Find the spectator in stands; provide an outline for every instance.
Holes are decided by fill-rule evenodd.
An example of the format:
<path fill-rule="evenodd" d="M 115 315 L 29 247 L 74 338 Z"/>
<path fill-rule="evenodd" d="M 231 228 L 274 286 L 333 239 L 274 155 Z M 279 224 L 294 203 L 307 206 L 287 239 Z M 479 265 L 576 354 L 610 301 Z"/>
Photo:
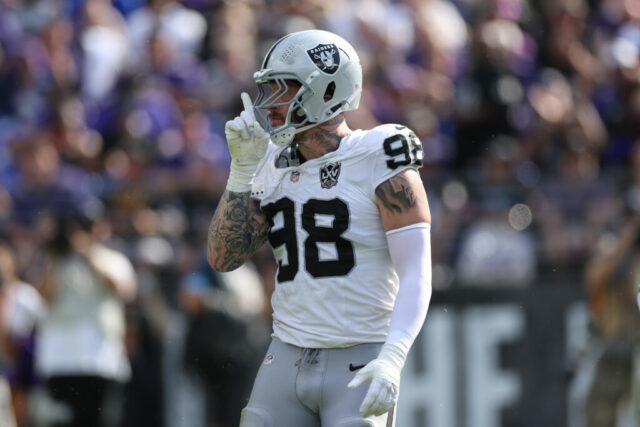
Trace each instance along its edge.
<path fill-rule="evenodd" d="M 266 350 L 268 342 L 268 325 L 264 316 L 266 298 L 260 278 L 251 265 L 245 265 L 230 273 L 217 273 L 210 269 L 204 259 L 197 271 L 188 274 L 183 280 L 181 294 L 182 305 L 189 316 L 189 323 L 184 354 L 187 371 L 198 376 L 203 383 L 206 399 L 206 425 L 213 427 L 231 427 L 239 424 L 241 410 L 247 403 L 255 375 L 260 362 L 260 356 Z"/>
<path fill-rule="evenodd" d="M 57 427 L 118 426 L 117 416 L 119 412 L 117 408 L 121 394 L 121 384 L 130 378 L 130 368 L 124 346 L 125 323 L 123 305 L 136 295 L 136 277 L 130 262 L 124 255 L 101 244 L 93 233 L 91 220 L 80 215 L 60 218 L 57 232 L 50 248 L 49 268 L 40 289 L 47 304 L 47 313 L 39 329 L 36 362 L 40 374 L 46 382 L 46 389 L 53 399 L 65 405 L 69 410 L 67 419 L 54 420 Z"/>
<path fill-rule="evenodd" d="M 34 369 L 34 358 L 35 334 L 36 326 L 44 315 L 44 303 L 36 289 L 31 285 L 24 282 L 19 278 L 13 250 L 6 241 L 0 241 L 0 342 L 2 350 L 5 372 L 9 380 L 13 410 L 16 418 L 17 427 L 26 427 L 29 421 L 30 401 L 30 394 L 36 384 L 37 380 Z"/>

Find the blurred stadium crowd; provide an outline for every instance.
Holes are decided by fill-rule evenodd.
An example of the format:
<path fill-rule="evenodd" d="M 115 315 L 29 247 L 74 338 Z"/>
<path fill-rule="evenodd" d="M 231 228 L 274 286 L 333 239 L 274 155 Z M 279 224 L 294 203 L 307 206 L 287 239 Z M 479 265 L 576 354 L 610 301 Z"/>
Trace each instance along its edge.
<path fill-rule="evenodd" d="M 0 0 L 0 236 L 15 254 L 17 276 L 38 289 L 46 278 L 45 260 L 62 219 L 80 217 L 92 222 L 94 238 L 126 255 L 136 271 L 138 293 L 127 305 L 126 348 L 134 370 L 125 397 L 162 403 L 162 385 L 149 380 L 164 375 L 160 361 L 172 346 L 172 315 L 185 314 L 190 328 L 197 313 L 233 306 L 253 319 L 240 335 L 229 332 L 221 347 L 243 334 L 258 347 L 269 328 L 269 304 L 254 287 L 224 286 L 203 264 L 208 223 L 226 183 L 229 161 L 223 125 L 241 110 L 240 91 L 256 95 L 252 78 L 267 48 L 285 33 L 312 28 L 328 29 L 348 39 L 359 52 L 364 71 L 364 90 L 360 110 L 347 114 L 351 128 L 369 128 L 380 123 L 397 122 L 413 128 L 425 149 L 424 179 L 433 212 L 434 287 L 477 286 L 506 287 L 551 286 L 560 283 L 582 286 L 585 263 L 595 249 L 611 245 L 624 213 L 640 211 L 640 3 L 636 0 L 244 0 Z M 274 267 L 269 249 L 264 249 L 254 257 L 254 270 L 241 272 L 260 280 L 265 296 L 273 286 Z M 163 410 L 152 410 L 158 417 L 143 421 L 126 402 L 123 409 L 130 426 L 161 426 Z M 198 356 L 185 363 L 201 370 Z"/>

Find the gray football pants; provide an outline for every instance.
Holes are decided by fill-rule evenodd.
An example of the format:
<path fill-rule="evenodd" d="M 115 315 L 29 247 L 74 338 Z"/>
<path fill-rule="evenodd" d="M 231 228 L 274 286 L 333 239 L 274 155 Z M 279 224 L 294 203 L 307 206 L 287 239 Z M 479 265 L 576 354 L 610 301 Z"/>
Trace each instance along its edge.
<path fill-rule="evenodd" d="M 358 411 L 370 384 L 366 382 L 354 389 L 349 389 L 347 385 L 355 374 L 357 369 L 377 357 L 382 344 L 364 344 L 342 349 L 306 349 L 286 344 L 274 338 L 259 369 L 248 404 L 242 412 L 241 427 L 388 427 L 393 426 L 394 417 L 392 412 L 376 417 L 363 418 Z"/>

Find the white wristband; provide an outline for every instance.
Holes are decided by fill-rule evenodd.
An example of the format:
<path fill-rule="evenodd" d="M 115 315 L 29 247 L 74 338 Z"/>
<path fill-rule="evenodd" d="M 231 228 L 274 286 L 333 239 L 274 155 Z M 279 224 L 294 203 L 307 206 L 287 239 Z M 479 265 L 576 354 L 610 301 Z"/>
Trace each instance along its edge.
<path fill-rule="evenodd" d="M 389 362 L 398 369 L 398 372 L 402 370 L 407 356 L 407 352 L 399 345 L 392 343 L 385 343 L 382 347 L 377 359 L 385 360 Z"/>
<path fill-rule="evenodd" d="M 226 187 L 227 191 L 242 193 L 251 191 L 253 177 L 257 167 L 257 163 L 240 163 L 234 160 L 231 161 L 229 176 Z"/>

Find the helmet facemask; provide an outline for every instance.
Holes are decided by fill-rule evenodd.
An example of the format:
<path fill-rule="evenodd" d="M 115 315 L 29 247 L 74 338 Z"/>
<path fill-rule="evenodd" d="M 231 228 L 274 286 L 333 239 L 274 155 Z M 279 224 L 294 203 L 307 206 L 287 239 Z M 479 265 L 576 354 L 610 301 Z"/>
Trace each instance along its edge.
<path fill-rule="evenodd" d="M 272 142 L 277 145 L 282 146 L 290 144 L 296 134 L 314 126 L 318 123 L 310 122 L 304 103 L 314 95 L 314 89 L 295 73 L 272 72 L 268 70 L 255 73 L 255 78 L 258 89 L 258 95 L 254 104 L 254 112 L 258 122 L 271 136 Z M 270 117 L 270 108 L 282 106 L 289 106 L 283 123 L 273 127 Z M 283 100 L 283 96 L 287 94 L 293 82 L 300 87 L 298 91 L 291 99 Z"/>

